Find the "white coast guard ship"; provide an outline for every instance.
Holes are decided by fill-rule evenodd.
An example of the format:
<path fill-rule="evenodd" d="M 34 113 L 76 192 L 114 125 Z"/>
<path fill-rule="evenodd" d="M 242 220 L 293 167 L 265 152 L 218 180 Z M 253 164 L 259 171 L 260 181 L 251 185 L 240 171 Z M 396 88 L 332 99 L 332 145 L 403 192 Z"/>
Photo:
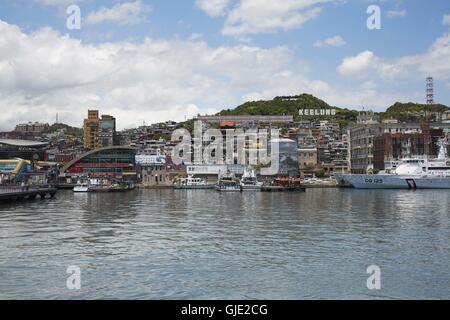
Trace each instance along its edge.
<path fill-rule="evenodd" d="M 351 186 L 358 189 L 450 189 L 450 161 L 447 155 L 447 146 L 444 140 L 439 140 L 440 149 L 438 157 L 434 159 L 430 159 L 427 157 L 410 157 L 402 159 L 397 167 L 391 171 L 387 171 L 376 174 L 340 174 L 336 177 L 340 184 Z"/>

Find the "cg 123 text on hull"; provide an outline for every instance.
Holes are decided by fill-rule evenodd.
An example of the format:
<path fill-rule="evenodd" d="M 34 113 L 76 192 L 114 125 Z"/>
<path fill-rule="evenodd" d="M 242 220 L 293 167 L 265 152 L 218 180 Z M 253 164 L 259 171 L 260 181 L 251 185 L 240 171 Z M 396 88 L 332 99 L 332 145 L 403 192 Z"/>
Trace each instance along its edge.
<path fill-rule="evenodd" d="M 382 174 L 374 175 L 360 174 L 362 175 L 344 175 L 342 178 L 350 185 L 358 189 L 450 189 L 450 178 L 440 177 L 407 176 L 393 175 L 386 175 Z"/>

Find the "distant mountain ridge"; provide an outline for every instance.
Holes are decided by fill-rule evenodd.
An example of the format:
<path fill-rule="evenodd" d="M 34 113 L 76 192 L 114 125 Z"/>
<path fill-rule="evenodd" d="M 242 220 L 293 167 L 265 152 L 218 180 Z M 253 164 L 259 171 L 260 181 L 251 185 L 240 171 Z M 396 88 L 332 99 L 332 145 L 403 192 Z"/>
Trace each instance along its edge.
<path fill-rule="evenodd" d="M 322 100 L 310 94 L 300 94 L 302 95 L 276 97 L 271 100 L 264 100 L 247 102 L 233 109 L 223 110 L 217 114 L 222 116 L 229 115 L 292 115 L 296 121 L 301 120 L 325 120 L 327 119 L 337 121 L 344 125 L 352 122 L 356 122 L 359 111 L 345 108 L 334 107 Z M 402 103 L 398 102 L 391 106 L 384 112 L 375 113 L 384 119 L 392 118 L 401 121 L 415 121 L 432 120 L 432 116 L 436 117 L 437 114 L 450 110 L 450 107 L 440 104 L 430 105 L 414 103 Z M 299 109 L 336 109 L 336 116 L 299 115 Z"/>

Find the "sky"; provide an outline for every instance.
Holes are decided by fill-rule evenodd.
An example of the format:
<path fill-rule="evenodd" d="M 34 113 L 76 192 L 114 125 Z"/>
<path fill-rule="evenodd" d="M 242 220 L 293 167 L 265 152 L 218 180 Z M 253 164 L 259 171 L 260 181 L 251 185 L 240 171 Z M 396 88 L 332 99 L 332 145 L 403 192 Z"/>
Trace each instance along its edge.
<path fill-rule="evenodd" d="M 425 78 L 429 75 L 435 78 L 435 102 L 450 105 L 450 0 L 136 0 L 1 0 L 0 8 L 0 131 L 11 131 L 16 124 L 31 121 L 54 123 L 58 113 L 58 121 L 81 127 L 88 109 L 99 109 L 101 114 L 115 115 L 119 130 L 169 120 L 182 121 L 198 114 L 212 114 L 223 109 L 233 108 L 246 101 L 269 99 L 281 95 L 312 94 L 335 106 L 383 111 L 396 101 L 425 103 Z"/>

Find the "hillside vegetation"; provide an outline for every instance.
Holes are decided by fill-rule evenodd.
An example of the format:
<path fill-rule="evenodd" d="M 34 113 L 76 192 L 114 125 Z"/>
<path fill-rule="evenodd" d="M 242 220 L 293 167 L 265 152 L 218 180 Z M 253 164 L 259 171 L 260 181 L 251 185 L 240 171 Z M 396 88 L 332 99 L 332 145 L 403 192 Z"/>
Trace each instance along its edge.
<path fill-rule="evenodd" d="M 83 129 L 81 128 L 73 127 L 66 124 L 58 123 L 56 123 L 50 126 L 50 130 L 51 132 L 55 132 L 64 128 L 66 135 L 75 137 L 80 138 L 83 136 Z"/>
<path fill-rule="evenodd" d="M 289 97 L 277 97 L 272 100 L 266 100 L 247 102 L 231 110 L 230 109 L 221 111 L 218 115 L 292 115 L 296 121 L 301 120 L 307 120 L 311 121 L 318 120 L 330 120 L 339 122 L 344 126 L 357 120 L 358 111 L 345 108 L 340 108 L 332 106 L 320 99 L 309 94 L 301 94 L 301 95 Z M 441 104 L 429 105 L 414 103 L 402 103 L 398 102 L 391 106 L 384 112 L 376 113 L 383 119 L 396 119 L 402 122 L 409 122 L 432 121 L 437 120 L 439 115 L 444 112 L 450 110 L 449 107 Z M 336 116 L 311 116 L 299 115 L 299 109 L 336 109 Z"/>
<path fill-rule="evenodd" d="M 450 110 L 450 107 L 440 104 L 428 105 L 409 102 L 410 103 L 403 103 L 397 102 L 386 110 L 384 113 L 380 113 L 381 118 L 384 119 L 391 118 L 396 119 L 402 122 L 410 122 L 433 121 L 437 120 L 440 114 L 446 111 Z"/>
<path fill-rule="evenodd" d="M 313 121 L 314 120 L 333 120 L 345 124 L 356 120 L 358 113 L 358 111 L 334 107 L 322 100 L 309 94 L 301 94 L 301 95 L 290 97 L 277 97 L 272 100 L 264 100 L 248 102 L 245 103 L 232 110 L 224 110 L 219 113 L 219 115 L 292 115 L 296 121 L 303 120 Z M 313 116 L 299 115 L 299 109 L 336 109 L 336 116 Z"/>

